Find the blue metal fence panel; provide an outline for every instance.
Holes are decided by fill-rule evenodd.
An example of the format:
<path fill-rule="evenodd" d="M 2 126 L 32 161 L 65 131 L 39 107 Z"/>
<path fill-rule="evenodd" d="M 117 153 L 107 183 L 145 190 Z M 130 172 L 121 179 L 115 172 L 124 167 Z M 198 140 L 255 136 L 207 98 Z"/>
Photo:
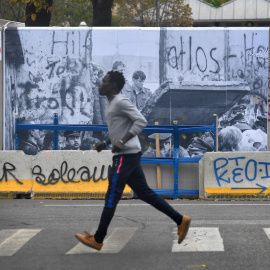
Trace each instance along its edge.
<path fill-rule="evenodd" d="M 177 199 L 181 195 L 191 196 L 195 195 L 195 196 L 199 195 L 199 190 L 178 190 L 178 176 L 179 172 L 178 163 L 198 163 L 201 157 L 179 157 L 179 135 L 188 133 L 213 132 L 214 136 L 214 151 L 217 151 L 217 136 L 218 138 L 217 129 L 217 115 L 214 115 L 214 122 L 213 126 L 191 125 L 180 125 L 176 122 L 172 125 L 149 125 L 143 129 L 142 133 L 173 133 L 173 157 L 169 158 L 160 157 L 154 158 L 146 158 L 142 157 L 141 162 L 143 164 L 153 164 L 174 165 L 174 186 L 173 190 L 165 190 L 159 189 L 155 190 L 158 194 L 163 195 L 173 195 L 173 199 Z M 53 124 L 23 124 L 19 123 L 19 120 L 16 116 L 15 123 L 15 150 L 19 150 L 19 130 L 28 129 L 51 130 L 54 132 L 54 150 L 58 150 L 58 131 L 61 130 L 92 131 L 108 131 L 107 125 L 80 125 L 58 124 L 58 115 L 54 113 L 54 119 Z"/>

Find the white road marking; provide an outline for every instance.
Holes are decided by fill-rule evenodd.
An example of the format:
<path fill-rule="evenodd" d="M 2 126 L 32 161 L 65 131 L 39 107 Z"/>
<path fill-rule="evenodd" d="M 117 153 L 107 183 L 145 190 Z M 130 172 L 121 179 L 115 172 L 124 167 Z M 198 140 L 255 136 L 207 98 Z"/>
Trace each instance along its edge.
<path fill-rule="evenodd" d="M 1 230 L 0 233 L 0 256 L 11 256 L 14 254 L 21 248 L 33 237 L 41 231 L 43 229 L 19 229 L 15 230 Z"/>
<path fill-rule="evenodd" d="M 188 233 L 184 241 L 180 244 L 177 243 L 178 239 L 176 228 L 174 232 L 176 236 L 176 240 L 174 240 L 174 243 L 172 247 L 172 252 L 203 252 L 208 251 L 206 252 L 212 251 L 216 252 L 217 251 L 224 251 L 223 239 L 221 237 L 218 228 L 210 227 L 194 227 L 190 228 Z"/>
<path fill-rule="evenodd" d="M 192 219 L 192 225 L 199 226 L 204 226 L 209 225 L 213 226 L 214 225 L 244 225 L 242 224 L 249 225 L 270 225 L 270 220 L 233 220 L 198 220 Z M 171 223 L 174 225 L 175 225 L 175 223 Z"/>
<path fill-rule="evenodd" d="M 66 253 L 67 254 L 80 254 L 101 253 L 119 253 L 124 247 L 132 237 L 135 232 L 138 229 L 135 227 L 128 227 L 130 228 L 122 227 L 116 227 L 118 228 L 114 228 L 112 232 L 109 236 L 109 237 L 105 239 L 104 244 L 101 250 L 102 251 L 97 251 L 80 243 L 76 245 L 76 246 Z M 91 231 L 91 235 L 95 233 Z"/>
<path fill-rule="evenodd" d="M 168 203 L 172 206 L 194 206 L 198 207 L 203 206 L 241 206 L 265 206 L 270 207 L 270 203 L 268 204 L 219 204 L 221 203 L 213 204 L 180 204 Z M 67 204 L 65 205 L 42 205 L 45 207 L 104 207 L 104 204 L 93 204 L 79 205 Z M 148 204 L 138 203 L 140 204 L 118 204 L 117 207 L 120 206 L 151 206 Z"/>
<path fill-rule="evenodd" d="M 270 239 L 270 228 L 264 228 L 264 230 L 269 239 Z"/>

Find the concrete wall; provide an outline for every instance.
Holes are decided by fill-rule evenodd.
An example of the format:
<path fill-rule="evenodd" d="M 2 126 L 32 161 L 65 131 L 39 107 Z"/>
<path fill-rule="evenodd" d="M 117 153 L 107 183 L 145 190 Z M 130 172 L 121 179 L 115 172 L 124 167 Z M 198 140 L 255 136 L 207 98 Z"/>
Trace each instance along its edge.
<path fill-rule="evenodd" d="M 4 116 L 0 115 L 1 127 L 4 131 L 5 138 L 0 138 L 0 147 L 4 142 L 4 150 L 14 150 L 14 125 L 15 113 L 31 122 L 46 124 L 53 122 L 53 114 L 58 112 L 60 124 L 93 123 L 94 116 L 101 112 L 93 109 L 94 99 L 101 99 L 96 94 L 98 83 L 93 81 L 93 71 L 96 66 L 103 74 L 112 69 L 113 62 L 121 60 L 126 64 L 126 85 L 132 86 L 132 76 L 134 71 L 141 70 L 146 74 L 145 87 L 149 88 L 155 98 L 144 107 L 167 113 L 165 118 L 155 119 L 155 113 L 147 119 L 151 125 L 156 121 L 169 124 L 178 119 L 180 124 L 193 124 L 201 116 L 204 120 L 203 124 L 212 124 L 212 114 L 217 113 L 216 108 L 224 106 L 219 116 L 221 128 L 236 124 L 227 122 L 234 107 L 244 102 L 246 107 L 244 119 L 251 129 L 258 116 L 262 116 L 269 126 L 269 106 L 270 94 L 268 54 L 269 40 L 269 28 L 162 28 L 44 28 L 40 29 L 26 28 L 5 29 L 5 76 L 0 72 L 4 86 L 0 94 L 4 93 L 4 101 L 0 98 L 0 103 L 5 106 Z M 92 191 L 96 194 L 104 194 L 105 188 L 95 184 L 90 189 L 82 179 L 78 183 L 70 182 L 66 183 L 60 178 L 56 184 L 54 179 L 48 180 L 51 171 L 58 173 L 62 165 L 75 166 L 70 159 L 75 153 L 62 154 L 51 151 L 32 157 L 23 157 L 24 162 L 31 162 L 31 175 L 21 184 L 14 178 L 7 182 L 8 171 L 17 172 L 13 167 L 15 159 L 6 160 L 6 156 L 2 154 L 3 174 L 0 186 L 6 192 L 26 192 L 35 186 L 35 194 L 43 193 L 68 194 L 82 194 L 85 189 L 90 197 Z M 199 189 L 198 164 L 180 164 L 179 169 L 179 189 Z M 173 189 L 173 167 L 164 164 L 161 168 L 162 176 L 162 189 Z M 156 189 L 156 165 L 143 165 L 150 187 Z M 230 94 L 238 89 L 231 89 L 232 84 L 238 86 L 244 84 L 249 90 L 246 96 L 228 98 Z M 39 167 L 46 172 L 44 181 L 40 181 L 32 175 Z M 172 81 L 176 88 L 164 90 L 164 96 L 160 86 L 168 80 Z M 190 144 L 192 138 L 183 136 L 180 141 L 186 149 Z M 147 149 L 149 143 L 146 136 L 146 142 L 143 142 L 143 150 Z M 211 92 L 221 89 L 214 97 Z M 53 166 L 48 160 L 52 160 L 57 157 Z M 83 151 L 78 156 L 88 157 Z M 81 167 L 75 168 L 77 172 Z M 7 164 L 11 169 L 6 168 Z"/>
<path fill-rule="evenodd" d="M 14 198 L 27 195 L 33 198 L 78 198 L 82 199 L 87 198 L 103 198 L 107 190 L 108 182 L 108 170 L 111 165 L 112 159 L 112 155 L 111 151 L 104 151 L 100 153 L 91 150 L 89 151 L 43 151 L 35 156 L 26 155 L 21 151 L 0 151 L 0 167 L 2 170 L 0 173 L 0 198 Z M 198 175 L 198 164 L 179 165 L 179 189 L 193 189 L 198 190 L 199 186 Z M 173 166 L 168 165 L 161 166 L 162 189 L 168 189 L 172 190 L 174 186 Z M 153 189 L 157 189 L 157 174 L 156 165 L 152 165 L 144 164 L 143 167 L 147 180 L 149 186 Z M 131 198 L 133 194 L 130 188 L 127 186 L 124 191 L 123 198 Z"/>
<path fill-rule="evenodd" d="M 199 164 L 189 163 L 191 164 L 179 164 L 178 171 L 178 189 L 189 190 L 199 190 Z M 161 189 L 165 189 L 174 190 L 174 170 L 172 165 L 161 165 Z M 143 164 L 142 166 L 149 186 L 153 189 L 158 189 L 157 182 L 157 166 L 153 164 Z"/>
<path fill-rule="evenodd" d="M 225 153 L 219 152 L 217 153 L 206 153 L 204 157 L 200 160 L 199 167 L 200 173 L 199 171 L 200 199 L 226 197 L 252 197 L 257 198 L 261 197 L 270 198 L 270 171 L 269 152 L 227 152 Z"/>
<path fill-rule="evenodd" d="M 0 167 L 2 170 L 0 173 L 0 198 L 14 198 L 19 195 L 26 194 L 33 198 L 104 198 L 108 184 L 107 176 L 109 167 L 111 164 L 112 155 L 110 151 L 105 151 L 98 153 L 95 151 L 42 151 L 38 155 L 34 156 L 25 155 L 22 151 L 0 151 Z M 270 171 L 269 152 L 219 152 L 215 153 L 208 153 L 201 159 L 199 164 L 183 164 L 179 165 L 179 189 L 188 190 L 200 190 L 200 199 L 219 198 L 237 198 L 241 197 L 264 198 L 269 198 L 270 194 Z M 173 167 L 170 165 L 161 165 L 162 189 L 173 189 L 174 183 Z M 157 174 L 156 165 L 143 164 L 143 168 L 150 188 L 157 189 Z M 130 188 L 125 187 L 123 198 L 132 198 L 133 194 Z"/>
<path fill-rule="evenodd" d="M 35 156 L 26 155 L 21 151 L 0 151 L 0 168 L 2 168 L 0 183 L 0 198 L 14 198 L 19 195 L 29 194 L 30 197 L 37 198 L 104 198 L 108 184 L 108 170 L 111 163 L 112 155 L 110 151 L 105 151 L 99 154 L 95 151 L 43 151 Z M 129 187 L 125 187 L 123 198 L 132 197 L 132 193 Z"/>

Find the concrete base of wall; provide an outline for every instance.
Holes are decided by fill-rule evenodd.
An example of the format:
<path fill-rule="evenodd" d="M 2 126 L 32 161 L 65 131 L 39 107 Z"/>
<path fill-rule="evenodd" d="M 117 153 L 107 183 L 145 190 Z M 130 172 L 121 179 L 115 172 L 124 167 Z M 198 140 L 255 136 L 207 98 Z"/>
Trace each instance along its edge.
<path fill-rule="evenodd" d="M 94 151 L 43 151 L 35 156 L 30 156 L 26 155 L 21 151 L 0 151 L 0 168 L 2 168 L 2 172 L 0 172 L 0 198 L 24 198 L 43 199 L 47 198 L 58 199 L 104 199 L 108 186 L 108 171 L 112 162 L 112 154 L 109 150 L 101 153 Z M 133 194 L 132 190 L 126 185 L 122 198 L 132 198 Z"/>
<path fill-rule="evenodd" d="M 88 193 L 87 192 L 83 193 L 49 193 L 42 192 L 38 193 L 24 192 L 10 192 L 6 193 L 4 192 L 0 192 L 0 199 L 86 199 L 105 199 L 105 197 L 106 193 L 102 192 L 98 192 Z M 132 190 L 131 192 L 127 192 L 123 193 L 122 198 L 123 199 L 132 199 L 134 196 Z"/>
<path fill-rule="evenodd" d="M 48 198 L 55 199 L 104 199 L 108 185 L 108 170 L 112 163 L 112 155 L 111 151 L 102 151 L 100 154 L 95 151 L 43 151 L 35 156 L 30 156 L 26 155 L 21 151 L 0 151 L 0 168 L 2 168 L 2 172 L 0 172 L 0 198 L 10 199 L 21 198 L 44 199 Z M 172 165 L 161 165 L 161 190 L 157 190 L 157 165 L 147 164 L 143 164 L 142 166 L 145 173 L 148 185 L 163 197 L 172 198 L 172 192 L 174 188 L 174 171 Z M 178 179 L 179 198 L 198 198 L 198 195 L 185 195 L 183 191 L 190 190 L 192 194 L 196 193 L 199 189 L 198 164 L 180 164 Z M 133 192 L 127 185 L 121 198 L 134 198 Z M 167 195 L 164 191 L 168 190 Z"/>
<path fill-rule="evenodd" d="M 200 160 L 199 167 L 199 198 L 204 199 L 270 199 L 270 171 L 269 152 L 220 152 L 214 153 L 206 153 L 204 157 Z"/>
<path fill-rule="evenodd" d="M 198 193 L 199 189 L 199 164 L 193 163 L 180 163 L 178 169 L 178 182 L 179 198 L 185 198 L 194 199 L 199 198 L 199 195 L 193 195 Z M 174 190 L 174 170 L 173 165 L 160 165 L 161 169 L 161 189 L 168 190 Z M 157 177 L 157 165 L 151 164 L 142 164 L 143 169 L 149 186 L 158 192 Z M 163 194 L 160 196 L 167 198 L 172 198 L 172 195 L 167 195 Z"/>

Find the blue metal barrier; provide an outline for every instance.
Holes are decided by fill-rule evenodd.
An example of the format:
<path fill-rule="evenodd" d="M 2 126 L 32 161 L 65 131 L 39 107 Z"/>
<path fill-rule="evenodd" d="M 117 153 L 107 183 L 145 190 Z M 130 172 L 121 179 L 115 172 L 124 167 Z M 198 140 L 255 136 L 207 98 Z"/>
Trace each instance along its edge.
<path fill-rule="evenodd" d="M 141 163 L 144 164 L 174 165 L 174 190 L 160 189 L 154 189 L 155 192 L 160 195 L 172 195 L 173 199 L 177 199 L 179 195 L 192 196 L 199 196 L 199 190 L 178 190 L 178 167 L 179 163 L 198 163 L 201 157 L 179 157 L 179 135 L 182 134 L 192 133 L 207 132 L 212 131 L 214 134 L 214 151 L 217 152 L 217 115 L 214 115 L 214 124 L 209 126 L 195 125 L 179 125 L 175 120 L 173 125 L 149 125 L 143 129 L 142 133 L 172 133 L 173 137 L 173 157 L 164 158 L 164 157 L 147 158 L 143 157 L 141 159 Z M 20 124 L 18 118 L 15 119 L 15 150 L 19 150 L 19 137 L 18 132 L 25 129 L 52 130 L 54 133 L 53 141 L 54 143 L 54 150 L 58 150 L 58 131 L 61 130 L 90 131 L 108 131 L 107 125 L 93 125 L 88 124 L 82 125 L 58 124 L 58 114 L 54 113 L 54 119 L 53 124 Z"/>

